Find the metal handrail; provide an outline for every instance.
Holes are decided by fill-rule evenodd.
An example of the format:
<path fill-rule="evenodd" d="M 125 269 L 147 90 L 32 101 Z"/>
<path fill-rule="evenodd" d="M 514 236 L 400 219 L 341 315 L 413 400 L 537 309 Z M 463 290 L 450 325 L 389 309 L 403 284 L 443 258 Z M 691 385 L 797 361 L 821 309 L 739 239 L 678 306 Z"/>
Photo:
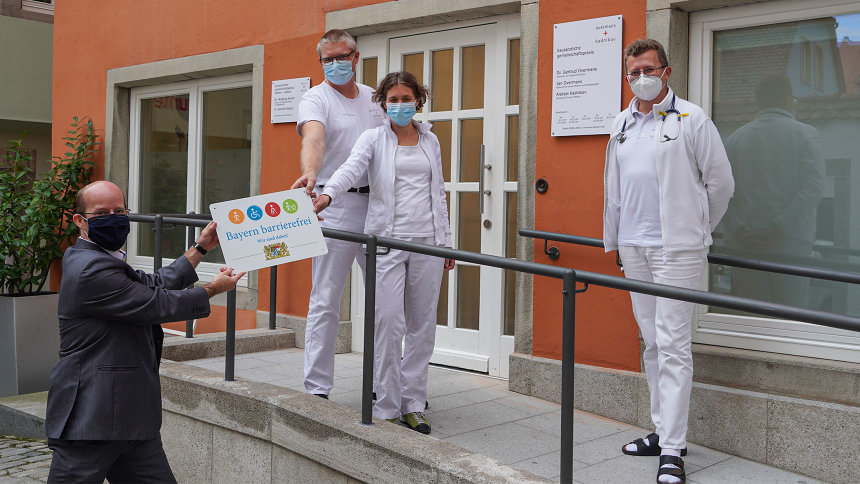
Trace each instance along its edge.
<path fill-rule="evenodd" d="M 860 284 L 860 273 L 830 270 L 823 268 L 772 262 L 718 253 L 708 253 L 708 259 L 709 263 L 783 274 L 807 277 L 817 279 L 856 284 Z M 567 234 L 527 229 L 519 229 L 519 235 L 546 241 L 554 241 L 601 248 L 605 247 L 602 239 L 579 236 Z M 550 247 L 544 251 L 554 260 L 558 257 L 559 252 L 557 247 Z M 860 268 L 858 265 L 847 265 L 851 266 Z M 844 267 L 848 264 L 840 264 Z"/>
<path fill-rule="evenodd" d="M 576 293 L 585 291 L 590 284 L 698 303 L 724 307 L 860 332 L 860 318 L 851 316 L 759 301 L 751 299 L 628 279 L 621 277 L 589 272 L 484 254 L 332 229 L 322 228 L 324 237 L 366 244 L 366 265 L 365 278 L 365 337 L 362 400 L 362 424 L 372 424 L 372 376 L 376 280 L 375 269 L 378 246 L 413 252 L 559 279 L 563 281 L 561 424 L 560 481 L 565 484 L 573 482 L 573 425 L 575 306 Z M 156 230 L 156 245 L 154 266 L 161 267 L 160 247 L 162 224 L 205 226 L 205 219 L 173 216 L 131 214 L 131 220 L 137 222 L 154 222 Z M 225 360 L 225 379 L 232 382 L 235 356 L 235 324 L 230 324 L 231 318 L 235 322 L 235 290 L 228 294 L 228 321 L 227 354 Z M 589 245 L 602 244 L 599 240 L 556 234 L 568 240 L 581 239 Z M 538 232 L 522 229 L 519 234 L 526 236 Z M 577 291 L 576 281 L 584 282 L 586 287 Z M 275 307 L 272 303 L 269 310 L 274 313 Z"/>
<path fill-rule="evenodd" d="M 196 214 L 191 212 L 187 214 L 147 214 L 135 213 L 129 214 L 130 221 L 142 223 L 151 223 L 156 224 L 156 221 L 159 217 L 161 221 L 157 229 L 154 229 L 157 234 L 157 244 L 154 244 L 154 269 L 161 267 L 162 261 L 160 243 L 161 236 L 160 233 L 165 223 L 173 225 L 182 225 L 186 226 L 186 247 L 190 247 L 193 243 L 194 239 L 194 227 L 205 227 L 211 219 L 211 215 L 207 214 Z M 186 320 L 185 338 L 193 338 L 193 334 L 196 328 L 196 320 Z M 164 330 L 175 335 L 180 332 L 172 330 Z M 157 251 L 159 256 L 157 260 L 155 256 Z"/>

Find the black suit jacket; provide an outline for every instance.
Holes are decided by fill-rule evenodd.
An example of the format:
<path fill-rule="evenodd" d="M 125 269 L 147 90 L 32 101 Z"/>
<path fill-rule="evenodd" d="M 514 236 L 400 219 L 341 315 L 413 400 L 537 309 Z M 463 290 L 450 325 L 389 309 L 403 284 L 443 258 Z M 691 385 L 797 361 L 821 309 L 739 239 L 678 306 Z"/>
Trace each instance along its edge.
<path fill-rule="evenodd" d="M 161 402 L 158 369 L 163 335 L 160 323 L 206 317 L 210 310 L 208 296 L 203 288 L 183 289 L 197 280 L 196 272 L 187 259 L 182 257 L 151 275 L 134 269 L 91 242 L 79 238 L 75 245 L 65 252 L 59 298 L 60 359 L 52 371 L 46 418 L 47 437 L 71 440 L 142 440 L 158 436 L 161 424 Z"/>

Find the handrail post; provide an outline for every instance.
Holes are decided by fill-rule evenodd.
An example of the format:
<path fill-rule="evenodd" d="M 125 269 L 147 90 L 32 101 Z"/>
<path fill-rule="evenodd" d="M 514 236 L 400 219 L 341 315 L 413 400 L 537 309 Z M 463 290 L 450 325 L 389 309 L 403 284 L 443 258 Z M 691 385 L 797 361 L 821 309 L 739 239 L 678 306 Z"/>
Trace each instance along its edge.
<path fill-rule="evenodd" d="M 571 484 L 573 480 L 573 430 L 574 408 L 574 368 L 575 319 L 576 275 L 574 270 L 570 269 L 563 274 L 563 305 L 562 368 L 561 403 L 561 419 L 560 480 L 561 484 Z"/>
<path fill-rule="evenodd" d="M 225 366 L 225 381 L 235 381 L 234 375 L 235 361 L 235 345 L 236 299 L 236 290 L 234 289 L 227 292 L 226 339 Z"/>
<path fill-rule="evenodd" d="M 270 266 L 270 280 L 269 303 L 269 329 L 272 330 L 276 329 L 276 308 L 277 286 L 277 266 Z"/>
<path fill-rule="evenodd" d="M 194 242 L 194 227 L 190 225 L 186 226 L 186 241 L 185 248 L 190 247 Z M 194 320 L 189 318 L 186 322 L 186 338 L 193 338 L 194 324 Z M 189 212 L 190 216 L 194 214 L 193 210 L 192 212 Z M 192 285 L 188 287 L 193 287 L 193 283 Z"/>
<path fill-rule="evenodd" d="M 365 290 L 364 333 L 362 412 L 361 424 L 372 425 L 372 401 L 375 347 L 375 310 L 376 288 L 376 268 L 377 236 L 371 235 L 366 238 Z"/>
<path fill-rule="evenodd" d="M 162 238 L 163 216 L 160 214 L 156 214 L 154 221 L 154 236 L 153 259 L 153 270 L 156 271 L 162 267 Z"/>

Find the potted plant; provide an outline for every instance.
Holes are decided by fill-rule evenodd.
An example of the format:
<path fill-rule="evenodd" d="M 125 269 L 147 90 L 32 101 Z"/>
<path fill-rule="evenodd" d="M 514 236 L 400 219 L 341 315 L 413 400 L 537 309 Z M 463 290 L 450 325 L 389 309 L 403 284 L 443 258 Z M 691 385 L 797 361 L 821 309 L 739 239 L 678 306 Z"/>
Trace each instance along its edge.
<path fill-rule="evenodd" d="M 91 120 L 75 118 L 64 140 L 68 151 L 62 156 L 53 157 L 49 172 L 38 178 L 28 166 L 30 151 L 24 148 L 22 139 L 12 140 L 10 146 L 2 152 L 0 167 L 0 258 L 4 262 L 0 267 L 0 397 L 47 390 L 50 370 L 58 359 L 59 339 L 57 321 L 58 295 L 45 290 L 52 262 L 62 257 L 64 248 L 74 242 L 78 229 L 72 222 L 76 194 L 88 182 L 93 166 L 92 158 L 99 143 Z"/>

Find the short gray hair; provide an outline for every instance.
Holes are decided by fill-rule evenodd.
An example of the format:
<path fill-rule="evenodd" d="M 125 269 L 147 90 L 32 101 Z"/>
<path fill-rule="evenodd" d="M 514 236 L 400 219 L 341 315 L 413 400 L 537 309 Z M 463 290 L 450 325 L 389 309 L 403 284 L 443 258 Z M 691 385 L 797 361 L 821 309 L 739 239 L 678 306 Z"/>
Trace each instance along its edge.
<path fill-rule="evenodd" d="M 317 44 L 317 51 L 319 56 L 322 57 L 321 49 L 324 44 L 342 42 L 346 42 L 347 46 L 352 50 L 357 50 L 357 45 L 355 39 L 346 31 L 339 29 L 333 29 L 326 32 Z"/>

